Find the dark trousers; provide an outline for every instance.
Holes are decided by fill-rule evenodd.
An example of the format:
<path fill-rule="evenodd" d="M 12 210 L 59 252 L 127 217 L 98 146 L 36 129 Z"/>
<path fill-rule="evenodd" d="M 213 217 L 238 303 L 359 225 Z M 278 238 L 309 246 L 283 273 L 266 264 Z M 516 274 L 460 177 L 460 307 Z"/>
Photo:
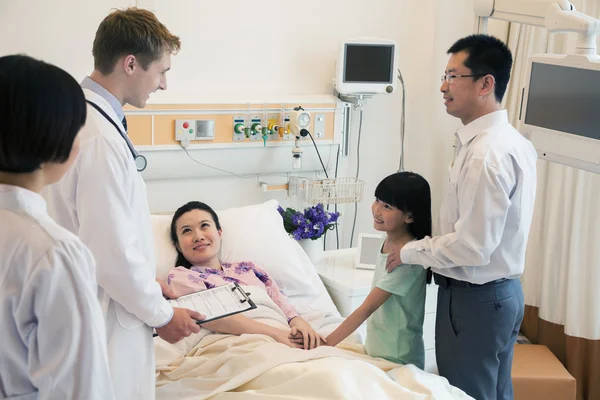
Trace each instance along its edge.
<path fill-rule="evenodd" d="M 506 400 L 513 399 L 513 391 L 511 373 L 514 346 L 524 314 L 524 299 L 521 285 L 519 279 L 497 281 L 482 285 L 475 285 L 455 280 L 436 274 L 435 281 L 439 285 L 435 333 L 436 345 L 436 357 L 439 373 L 452 384 L 478 400 Z"/>

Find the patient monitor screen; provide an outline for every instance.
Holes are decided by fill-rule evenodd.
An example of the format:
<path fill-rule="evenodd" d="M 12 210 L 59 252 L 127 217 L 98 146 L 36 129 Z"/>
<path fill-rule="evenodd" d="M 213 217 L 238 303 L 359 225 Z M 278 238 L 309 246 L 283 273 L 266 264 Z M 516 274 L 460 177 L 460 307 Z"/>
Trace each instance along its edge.
<path fill-rule="evenodd" d="M 532 68 L 526 112 L 525 122 L 526 124 L 600 140 L 600 71 L 538 63 L 534 62 Z"/>
<path fill-rule="evenodd" d="M 394 47 L 393 45 L 375 45 L 353 44 L 346 44 L 345 51 L 344 82 L 353 82 L 362 83 L 366 82 L 375 83 L 392 83 Z"/>

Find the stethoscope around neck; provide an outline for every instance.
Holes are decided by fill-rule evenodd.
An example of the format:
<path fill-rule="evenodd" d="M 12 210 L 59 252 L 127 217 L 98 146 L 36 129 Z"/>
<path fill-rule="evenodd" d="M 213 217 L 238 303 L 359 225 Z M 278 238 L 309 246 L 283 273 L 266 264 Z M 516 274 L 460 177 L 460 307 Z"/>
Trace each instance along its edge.
<path fill-rule="evenodd" d="M 123 132 L 109 115 L 107 115 L 105 111 L 101 109 L 101 107 L 91 101 L 86 99 L 87 103 L 88 103 L 93 107 L 109 122 L 115 127 L 121 136 L 125 141 L 129 149 L 133 156 L 137 171 L 141 172 L 145 170 L 147 166 L 147 160 L 144 156 L 139 154 L 136 150 L 131 142 L 128 138 L 126 134 Z"/>

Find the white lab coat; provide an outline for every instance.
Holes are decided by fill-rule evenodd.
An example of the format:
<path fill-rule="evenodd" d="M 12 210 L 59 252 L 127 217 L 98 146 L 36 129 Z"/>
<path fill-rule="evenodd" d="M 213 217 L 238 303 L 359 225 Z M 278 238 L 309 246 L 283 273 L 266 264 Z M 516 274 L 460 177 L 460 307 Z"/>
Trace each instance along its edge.
<path fill-rule="evenodd" d="M 155 366 L 152 327 L 164 325 L 172 315 L 173 309 L 162 296 L 160 287 L 155 280 L 155 262 L 150 218 L 145 185 L 125 141 L 112 124 L 89 104 L 87 122 L 80 132 L 81 145 L 80 153 L 73 167 L 60 182 L 50 187 L 46 194 L 51 215 L 62 225 L 79 236 L 92 252 L 96 260 L 100 302 L 106 315 L 108 354 L 116 399 L 131 400 L 154 400 Z M 86 98 L 101 107 L 122 130 L 122 125 L 111 106 L 100 96 L 84 88 Z"/>
<path fill-rule="evenodd" d="M 95 266 L 92 255 L 76 236 L 59 226 L 48 216 L 44 199 L 38 194 L 16 186 L 0 185 L 0 342 L 0 398 L 17 400 L 113 399 L 106 348 L 105 323 L 96 296 Z"/>

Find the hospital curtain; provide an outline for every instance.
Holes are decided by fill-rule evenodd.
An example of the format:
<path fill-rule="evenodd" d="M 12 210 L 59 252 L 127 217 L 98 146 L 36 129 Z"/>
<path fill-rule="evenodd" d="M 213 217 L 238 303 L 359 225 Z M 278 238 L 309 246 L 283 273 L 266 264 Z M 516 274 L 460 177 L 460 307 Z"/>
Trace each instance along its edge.
<path fill-rule="evenodd" d="M 538 183 L 534 217 L 528 244 L 525 269 L 522 279 L 526 305 L 525 316 L 521 329 L 523 334 L 534 343 L 546 345 L 561 361 L 577 381 L 577 400 L 600 399 L 600 175 L 544 161 L 538 160 Z M 512 77 L 505 101 L 513 126 L 519 127 L 518 117 L 527 58 L 534 53 L 562 53 L 575 50 L 575 37 L 571 34 L 548 34 L 545 29 L 511 24 L 505 41 L 513 51 L 514 63 Z M 571 0 L 578 10 L 600 19 L 600 2 L 596 0 Z"/>

